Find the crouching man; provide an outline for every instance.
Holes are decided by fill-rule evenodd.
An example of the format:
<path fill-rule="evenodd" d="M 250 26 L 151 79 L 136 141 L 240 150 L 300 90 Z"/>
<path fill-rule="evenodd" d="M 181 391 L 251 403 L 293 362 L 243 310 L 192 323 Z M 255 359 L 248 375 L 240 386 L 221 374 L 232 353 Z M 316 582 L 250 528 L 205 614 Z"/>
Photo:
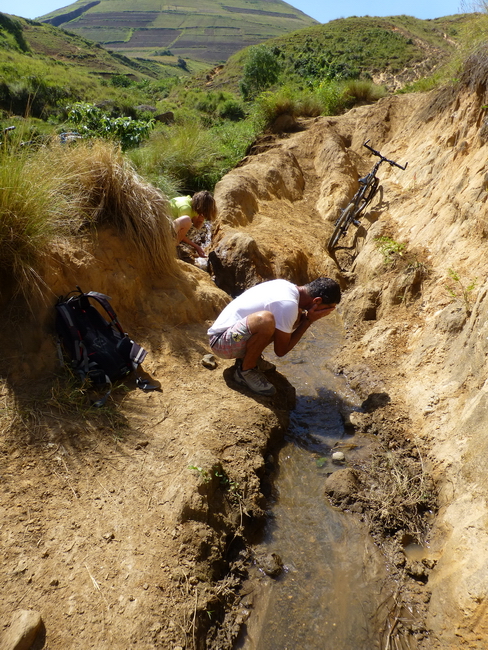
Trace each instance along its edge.
<path fill-rule="evenodd" d="M 235 380 L 257 394 L 271 396 L 277 391 L 264 375 L 264 371 L 274 369 L 274 366 L 261 357 L 263 350 L 272 343 L 277 356 L 282 357 L 292 350 L 310 326 L 315 322 L 331 313 L 340 301 L 341 293 L 338 283 L 330 278 L 318 278 L 303 286 L 298 286 L 288 281 L 280 279 L 264 282 L 249 289 L 228 304 L 208 331 L 210 347 L 215 355 L 221 358 L 236 359 L 234 375 Z"/>

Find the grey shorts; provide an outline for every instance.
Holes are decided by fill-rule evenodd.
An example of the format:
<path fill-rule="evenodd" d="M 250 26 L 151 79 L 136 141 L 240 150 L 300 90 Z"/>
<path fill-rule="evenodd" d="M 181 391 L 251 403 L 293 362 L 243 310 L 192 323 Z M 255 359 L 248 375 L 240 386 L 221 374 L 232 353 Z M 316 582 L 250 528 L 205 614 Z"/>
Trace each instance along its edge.
<path fill-rule="evenodd" d="M 247 317 L 238 321 L 232 326 L 220 334 L 212 336 L 209 340 L 210 346 L 215 355 L 221 358 L 231 359 L 236 358 L 243 358 L 246 352 L 247 342 L 252 335 L 247 325 Z"/>

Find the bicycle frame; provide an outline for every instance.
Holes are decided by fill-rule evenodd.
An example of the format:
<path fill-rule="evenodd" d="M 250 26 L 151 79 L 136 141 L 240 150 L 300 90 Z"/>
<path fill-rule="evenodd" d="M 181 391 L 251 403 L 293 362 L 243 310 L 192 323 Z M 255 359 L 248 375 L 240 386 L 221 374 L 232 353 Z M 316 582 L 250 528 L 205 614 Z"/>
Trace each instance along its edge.
<path fill-rule="evenodd" d="M 371 170 L 365 177 L 358 179 L 360 186 L 355 194 L 347 206 L 341 210 L 341 214 L 336 222 L 334 231 L 328 243 L 328 250 L 331 251 L 337 246 L 339 239 L 345 236 L 352 222 L 357 228 L 360 224 L 359 220 L 364 212 L 365 208 L 369 205 L 378 191 L 379 185 L 379 180 L 376 175 L 381 164 L 386 162 L 403 170 L 407 168 L 408 162 L 403 166 L 387 158 L 367 144 L 369 140 L 362 144 L 379 158 Z"/>

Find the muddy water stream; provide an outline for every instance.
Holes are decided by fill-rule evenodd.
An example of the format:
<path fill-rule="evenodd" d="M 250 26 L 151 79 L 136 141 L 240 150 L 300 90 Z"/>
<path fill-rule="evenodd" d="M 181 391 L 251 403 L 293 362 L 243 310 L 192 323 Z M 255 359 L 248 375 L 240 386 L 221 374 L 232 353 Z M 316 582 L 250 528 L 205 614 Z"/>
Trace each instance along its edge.
<path fill-rule="evenodd" d="M 244 636 L 236 647 L 245 650 L 295 650 L 303 648 L 322 650 L 380 650 L 381 611 L 388 595 L 385 591 L 386 573 L 382 557 L 363 527 L 351 516 L 333 509 L 324 494 L 324 482 L 328 474 L 360 455 L 366 453 L 367 441 L 345 434 L 341 412 L 360 410 L 360 400 L 347 386 L 344 378 L 336 376 L 329 368 L 330 358 L 342 343 L 343 330 L 340 314 L 333 314 L 317 324 L 288 356 L 280 360 L 267 355 L 297 389 L 297 404 L 292 416 L 286 443 L 280 453 L 275 481 L 275 493 L 265 537 L 256 550 L 258 556 L 276 553 L 281 559 L 285 568 L 277 579 L 270 578 L 257 566 L 252 569 L 259 585 L 252 595 L 253 605 Z M 343 451 L 346 461 L 338 464 L 331 459 L 334 451 Z"/>

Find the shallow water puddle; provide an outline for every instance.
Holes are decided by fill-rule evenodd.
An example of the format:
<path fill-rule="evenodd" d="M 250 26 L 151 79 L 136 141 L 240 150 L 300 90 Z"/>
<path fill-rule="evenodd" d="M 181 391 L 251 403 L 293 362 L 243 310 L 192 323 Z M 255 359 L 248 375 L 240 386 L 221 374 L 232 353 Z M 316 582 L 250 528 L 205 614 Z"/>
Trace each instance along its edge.
<path fill-rule="evenodd" d="M 365 441 L 345 434 L 341 413 L 359 408 L 360 400 L 348 388 L 343 378 L 337 377 L 329 370 L 327 364 L 332 354 L 342 343 L 342 326 L 340 316 L 336 314 L 319 323 L 291 354 L 283 359 L 271 359 L 297 389 L 297 404 L 292 416 L 286 444 L 280 453 L 275 483 L 275 498 L 264 540 L 256 552 L 278 554 L 285 568 L 277 579 L 270 578 L 256 567 L 252 569 L 259 578 L 259 593 L 254 592 L 252 612 L 247 622 L 246 634 L 235 647 L 247 650 L 296 650 L 300 648 L 340 650 L 380 648 L 381 611 L 388 596 L 383 587 L 386 576 L 383 558 L 365 531 L 353 517 L 334 510 L 329 504 L 324 494 L 324 482 L 328 474 L 341 466 L 332 462 L 332 452 L 338 449 L 343 451 L 347 460 L 365 453 Z"/>

